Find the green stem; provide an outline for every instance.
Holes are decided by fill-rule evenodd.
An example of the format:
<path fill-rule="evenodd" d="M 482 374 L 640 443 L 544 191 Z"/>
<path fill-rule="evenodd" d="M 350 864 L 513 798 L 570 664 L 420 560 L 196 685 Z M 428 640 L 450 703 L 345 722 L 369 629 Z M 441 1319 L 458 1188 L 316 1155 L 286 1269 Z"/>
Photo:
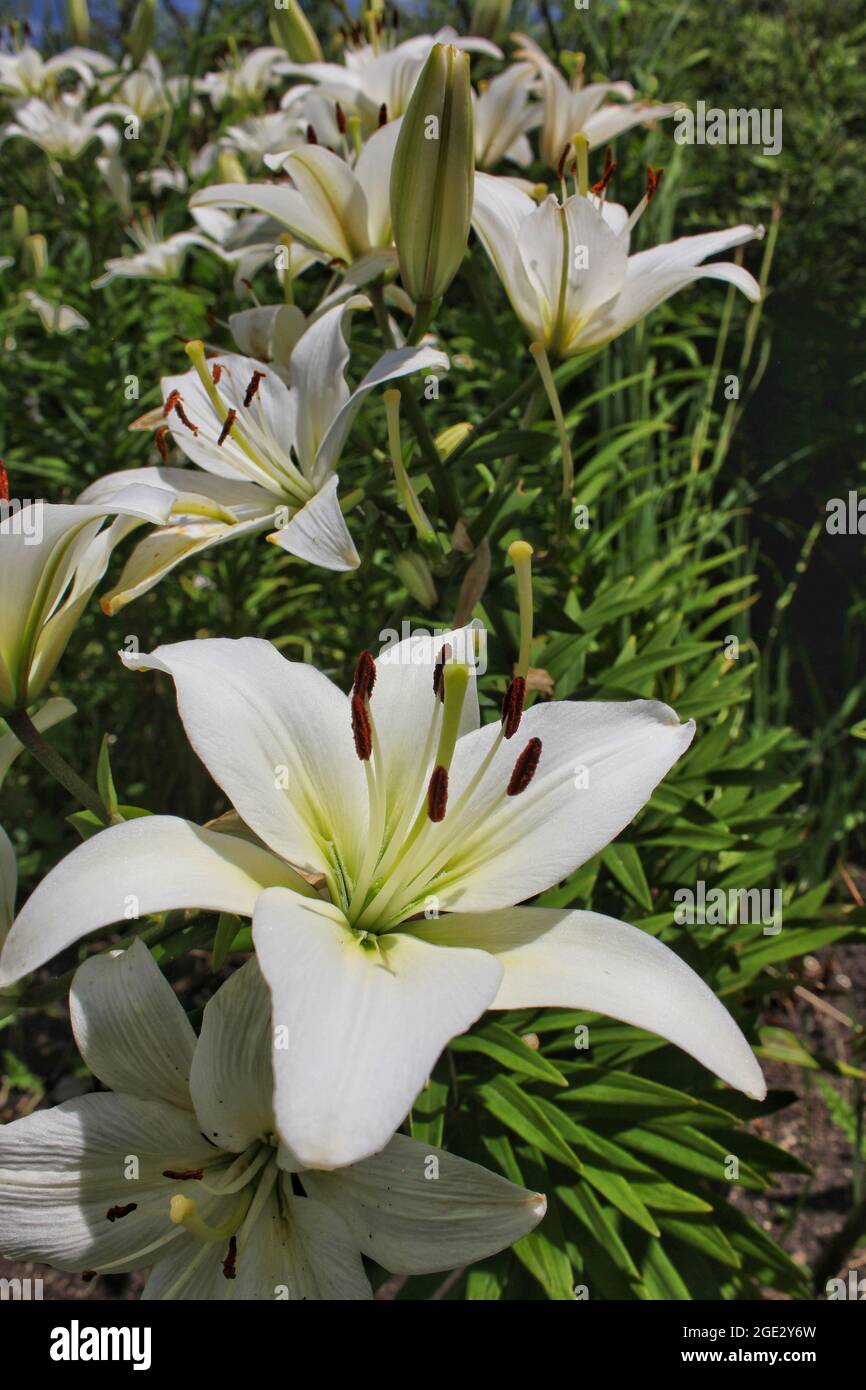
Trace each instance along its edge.
<path fill-rule="evenodd" d="M 87 784 L 54 747 L 47 742 L 24 710 L 6 716 L 8 726 L 22 744 L 56 781 L 62 785 L 76 801 L 94 814 L 106 825 L 111 824 L 111 816 L 98 794 Z"/>
<path fill-rule="evenodd" d="M 414 396 L 409 382 L 404 378 L 396 384 L 401 393 L 407 418 L 417 438 L 425 463 L 430 471 L 431 479 L 443 517 L 453 527 L 460 518 L 460 507 L 451 472 L 445 468 L 425 419 L 421 408 Z M 383 341 L 388 349 L 393 350 L 395 345 L 389 322 L 382 284 L 371 286 L 370 293 L 374 315 Z"/>
<path fill-rule="evenodd" d="M 509 414 L 514 407 L 522 402 L 536 387 L 538 383 L 537 373 L 533 371 L 516 389 L 476 425 L 463 441 L 448 455 L 450 467 L 482 437 L 493 429 L 500 419 Z"/>

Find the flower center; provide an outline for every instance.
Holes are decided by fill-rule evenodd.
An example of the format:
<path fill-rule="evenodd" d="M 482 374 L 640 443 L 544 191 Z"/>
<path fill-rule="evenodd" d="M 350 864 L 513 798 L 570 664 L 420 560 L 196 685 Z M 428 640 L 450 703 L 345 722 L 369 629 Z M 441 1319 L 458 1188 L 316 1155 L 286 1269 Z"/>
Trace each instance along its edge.
<path fill-rule="evenodd" d="M 531 546 L 516 541 L 509 551 L 517 573 L 521 626 L 520 650 L 516 671 L 503 698 L 499 731 L 458 797 L 449 796 L 454 759 L 459 760 L 461 719 L 471 676 L 470 664 L 456 660 L 449 646 L 444 643 L 433 671 L 430 711 L 426 733 L 419 738 L 420 754 L 414 777 L 397 807 L 388 804 L 385 760 L 375 721 L 376 664 L 368 651 L 358 661 L 351 700 L 351 715 L 356 751 L 366 771 L 369 805 L 369 833 L 359 871 L 343 905 L 349 923 L 362 934 L 386 932 L 422 910 L 426 899 L 461 872 L 453 860 L 469 846 L 473 852 L 487 818 L 510 798 L 522 794 L 533 779 L 543 751 L 540 738 L 530 738 L 497 796 L 479 799 L 475 796 L 504 740 L 512 739 L 519 729 L 523 713 L 532 636 Z"/>

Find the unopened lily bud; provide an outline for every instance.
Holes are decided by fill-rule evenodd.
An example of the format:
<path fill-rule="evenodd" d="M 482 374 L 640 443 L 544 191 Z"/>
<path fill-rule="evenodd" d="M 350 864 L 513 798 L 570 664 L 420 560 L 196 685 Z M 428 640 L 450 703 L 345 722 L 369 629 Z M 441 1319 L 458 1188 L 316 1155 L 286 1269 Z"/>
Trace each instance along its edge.
<path fill-rule="evenodd" d="M 397 573 L 408 592 L 425 607 L 432 608 L 438 602 L 438 593 L 430 569 L 421 555 L 412 551 L 406 551 L 397 555 L 394 562 Z"/>
<path fill-rule="evenodd" d="M 29 234 L 29 218 L 27 208 L 22 204 L 16 204 L 13 209 L 12 220 L 12 240 L 17 247 L 23 245 Z"/>
<path fill-rule="evenodd" d="M 134 67 L 138 67 L 152 46 L 156 21 L 157 0 L 139 0 L 131 25 L 127 42 L 127 46 Z"/>
<path fill-rule="evenodd" d="M 394 155 L 390 187 L 392 223 L 404 288 L 418 305 L 428 305 L 439 299 L 448 287 L 462 261 L 466 248 L 473 203 L 474 141 L 468 54 L 451 45 L 435 44 L 417 82 L 403 120 Z"/>
<path fill-rule="evenodd" d="M 324 58 L 316 35 L 297 0 L 273 0 L 274 13 L 270 21 L 271 34 L 276 44 L 283 47 L 292 61 L 299 63 L 320 62 Z"/>
<path fill-rule="evenodd" d="M 461 421 L 445 428 L 436 435 L 435 442 L 440 457 L 444 459 L 466 439 L 473 431 L 473 425 L 467 421 Z"/>
<path fill-rule="evenodd" d="M 507 23 L 512 7 L 511 0 L 475 0 L 472 10 L 470 28 L 470 34 L 494 40 L 503 31 Z"/>
<path fill-rule="evenodd" d="M 88 43 L 90 31 L 90 19 L 87 0 L 68 0 L 67 8 L 69 29 L 74 44 L 83 46 Z"/>
<path fill-rule="evenodd" d="M 237 153 L 230 150 L 221 150 L 218 155 L 217 162 L 217 171 L 218 181 L 224 183 L 247 183 L 247 177 Z"/>
<path fill-rule="evenodd" d="M 40 234 L 30 234 L 26 239 L 24 244 L 27 263 L 33 278 L 40 278 L 44 272 L 47 264 L 47 243 L 45 237 Z"/>

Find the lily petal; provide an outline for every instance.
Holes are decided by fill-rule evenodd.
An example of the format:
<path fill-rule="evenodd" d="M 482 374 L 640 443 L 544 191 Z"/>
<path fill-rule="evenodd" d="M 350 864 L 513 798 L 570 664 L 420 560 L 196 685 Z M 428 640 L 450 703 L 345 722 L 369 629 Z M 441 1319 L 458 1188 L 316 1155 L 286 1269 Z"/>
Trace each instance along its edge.
<path fill-rule="evenodd" d="M 547 1202 L 542 1194 L 532 1193 L 470 1161 L 397 1133 L 382 1152 L 335 1173 L 303 1172 L 300 1179 L 306 1191 L 339 1212 L 353 1232 L 363 1253 L 391 1272 L 413 1274 L 457 1268 L 495 1253 L 525 1236 L 544 1216 Z"/>
<path fill-rule="evenodd" d="M 127 666 L 164 671 L 175 679 L 180 714 L 192 746 L 248 826 L 279 855 L 306 871 L 317 873 L 332 869 L 327 841 L 332 834 L 339 838 L 339 854 L 351 873 L 357 869 L 366 831 L 367 800 L 364 774 L 354 751 L 349 700 L 329 679 L 310 665 L 287 661 L 268 641 L 250 638 L 182 642 L 161 647 L 149 655 L 122 657 Z M 297 887 L 297 876 L 281 880 Z"/>
<path fill-rule="evenodd" d="M 505 1009 L 552 1006 L 598 1012 L 657 1034 L 679 1047 L 732 1086 L 761 1101 L 767 1090 L 758 1062 L 737 1024 L 702 979 L 661 941 L 626 923 L 592 912 L 535 908 L 517 908 L 503 912 L 456 915 L 418 926 L 414 933 L 426 941 L 453 948 L 463 942 L 471 949 L 490 951 L 504 968 L 503 982 L 492 1008 Z"/>
<path fill-rule="evenodd" d="M 70 992 L 71 1023 L 79 1051 L 92 1072 L 111 1090 L 139 1099 L 163 1101 L 186 1110 L 192 1109 L 188 1079 L 197 1039 L 183 1008 L 146 946 L 137 939 L 128 950 L 98 955 L 85 962 L 75 974 Z"/>
<path fill-rule="evenodd" d="M 222 1149 L 239 1154 L 272 1129 L 272 1097 L 270 995 L 254 957 L 238 970 L 216 992 L 204 1009 L 202 1027 L 191 1068 L 190 1091 L 201 1131 Z"/>
<path fill-rule="evenodd" d="M 501 967 L 491 956 L 475 951 L 444 951 L 397 932 L 362 944 L 335 908 L 277 890 L 264 894 L 257 903 L 253 927 L 257 956 L 273 997 L 275 1114 L 280 1135 L 304 1167 L 332 1169 L 380 1151 L 406 1114 L 446 1042 L 465 1029 L 486 1009 L 500 987 Z"/>
<path fill-rule="evenodd" d="M 231 912 L 250 917 L 255 900 L 262 887 L 297 883 L 297 875 L 270 853 L 234 836 L 211 831 L 175 817 L 148 816 L 106 829 L 71 852 L 38 885 L 13 924 L 0 957 L 0 987 L 15 982 L 82 937 L 96 929 L 155 912 L 188 908 Z"/>
<path fill-rule="evenodd" d="M 337 493 L 339 480 L 336 474 L 332 474 L 313 497 L 293 515 L 285 526 L 268 536 L 268 540 L 297 557 L 330 570 L 340 572 L 358 568 L 360 559 L 343 515 Z"/>
<path fill-rule="evenodd" d="M 163 1171 L 207 1167 L 221 1159 L 200 1134 L 194 1116 L 167 1104 L 101 1093 L 76 1098 L 49 1110 L 37 1112 L 0 1127 L 0 1248 L 10 1259 L 46 1261 L 63 1270 L 108 1269 L 118 1272 L 151 1262 L 166 1245 L 185 1236 L 169 1222 L 170 1185 Z M 183 1187 L 209 1217 L 226 1209 L 233 1199 L 214 1200 L 192 1181 Z M 109 1221 L 110 1208 L 135 1203 L 135 1210 Z"/>

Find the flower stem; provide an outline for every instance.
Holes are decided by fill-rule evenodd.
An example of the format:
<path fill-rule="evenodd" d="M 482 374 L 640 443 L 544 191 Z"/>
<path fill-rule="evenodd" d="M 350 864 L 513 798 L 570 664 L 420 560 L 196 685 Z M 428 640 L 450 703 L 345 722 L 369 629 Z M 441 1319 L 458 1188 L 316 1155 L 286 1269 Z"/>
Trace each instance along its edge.
<path fill-rule="evenodd" d="M 53 778 L 64 787 L 77 802 L 95 815 L 106 825 L 111 824 L 111 816 L 98 794 L 87 784 L 54 747 L 46 741 L 26 712 L 22 710 L 5 717 L 10 729 L 22 744 Z"/>
<path fill-rule="evenodd" d="M 418 441 L 425 462 L 430 471 L 431 479 L 443 517 L 453 527 L 460 518 L 460 507 L 450 471 L 445 468 L 425 419 L 421 408 L 412 393 L 412 389 L 406 379 L 401 379 L 397 384 L 402 396 L 406 415 Z M 382 285 L 373 285 L 369 291 L 378 328 L 386 347 L 392 351 L 395 345 L 388 318 Z"/>

